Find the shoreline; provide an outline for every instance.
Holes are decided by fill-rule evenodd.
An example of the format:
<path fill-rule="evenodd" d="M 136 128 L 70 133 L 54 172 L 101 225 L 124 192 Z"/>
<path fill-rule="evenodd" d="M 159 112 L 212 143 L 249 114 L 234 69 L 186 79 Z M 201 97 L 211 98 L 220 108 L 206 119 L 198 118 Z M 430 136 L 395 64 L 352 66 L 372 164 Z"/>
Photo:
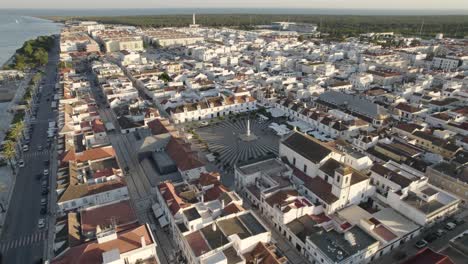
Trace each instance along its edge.
<path fill-rule="evenodd" d="M 18 13 L 19 14 L 11 14 L 14 16 L 20 17 L 26 19 L 28 19 L 30 23 L 25 23 L 25 26 L 33 24 L 35 19 L 35 23 L 45 23 L 45 22 L 53 24 L 59 26 L 58 32 L 53 32 L 47 33 L 35 35 L 42 32 L 42 30 L 37 30 L 37 28 L 34 28 L 34 25 L 29 30 L 35 33 L 30 36 L 23 39 L 21 43 L 17 47 L 17 48 L 11 51 L 11 55 L 7 52 L 3 53 L 7 59 L 4 61 L 0 61 L 0 70 L 3 70 L 5 66 L 12 64 L 17 53 L 16 51 L 22 47 L 26 41 L 35 39 L 40 36 L 50 36 L 55 35 L 60 33 L 60 28 L 63 28 L 63 23 L 58 22 L 53 20 L 42 17 L 31 15 L 22 14 Z M 13 43 L 9 44 L 6 45 L 11 45 L 12 48 L 14 45 Z M 2 14 L 2 9 L 0 9 L 0 14 Z M 19 41 L 22 38 L 18 38 Z"/>

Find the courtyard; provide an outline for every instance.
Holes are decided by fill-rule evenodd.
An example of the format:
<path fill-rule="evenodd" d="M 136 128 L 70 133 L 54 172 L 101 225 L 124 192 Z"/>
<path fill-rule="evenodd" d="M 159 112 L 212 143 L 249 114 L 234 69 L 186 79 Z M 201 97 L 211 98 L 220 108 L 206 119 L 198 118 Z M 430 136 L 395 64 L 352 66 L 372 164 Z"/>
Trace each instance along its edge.
<path fill-rule="evenodd" d="M 211 163 L 219 169 L 223 175 L 223 183 L 229 186 L 233 183 L 232 176 L 235 164 L 271 154 L 277 155 L 278 151 L 280 138 L 268 127 L 272 120 L 265 121 L 252 117 L 243 116 L 235 118 L 233 117 L 222 120 L 213 121 L 205 126 L 194 128 L 191 130 L 193 134 L 192 143 L 194 144 L 206 154 L 211 153 L 214 159 Z M 241 139 L 247 132 L 247 128 L 248 118 L 250 121 L 250 132 L 254 139 L 246 141 Z"/>

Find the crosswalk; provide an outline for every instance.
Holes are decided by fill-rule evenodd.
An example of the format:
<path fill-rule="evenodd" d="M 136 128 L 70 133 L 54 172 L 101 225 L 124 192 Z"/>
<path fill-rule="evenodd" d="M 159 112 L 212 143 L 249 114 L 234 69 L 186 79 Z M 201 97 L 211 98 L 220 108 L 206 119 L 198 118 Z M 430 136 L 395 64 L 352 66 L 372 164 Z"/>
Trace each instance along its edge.
<path fill-rule="evenodd" d="M 24 152 L 23 157 L 26 158 L 38 157 L 46 155 L 49 155 L 50 153 L 50 151 L 48 150 L 43 150 L 41 151 L 34 151 Z"/>
<path fill-rule="evenodd" d="M 38 232 L 15 239 L 3 241 L 0 241 L 0 252 L 4 254 L 10 250 L 23 247 L 37 243 L 44 241 L 47 237 L 47 232 L 45 231 L 41 231 L 43 232 Z"/>

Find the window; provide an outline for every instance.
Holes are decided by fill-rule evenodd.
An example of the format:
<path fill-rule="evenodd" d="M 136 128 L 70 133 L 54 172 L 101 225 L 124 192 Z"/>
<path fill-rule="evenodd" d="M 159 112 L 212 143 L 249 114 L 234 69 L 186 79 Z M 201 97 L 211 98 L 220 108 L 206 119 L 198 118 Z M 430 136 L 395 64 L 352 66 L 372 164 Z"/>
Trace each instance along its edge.
<path fill-rule="evenodd" d="M 297 158 L 293 157 L 293 165 L 296 165 L 296 159 Z"/>
<path fill-rule="evenodd" d="M 337 182 L 339 183 L 341 179 L 340 180 L 341 176 L 339 175 L 337 175 Z"/>
<path fill-rule="evenodd" d="M 307 165 L 304 164 L 304 168 L 303 169 L 304 173 L 307 173 Z"/>
<path fill-rule="evenodd" d="M 347 184 L 349 179 L 349 177 L 345 177 L 345 184 Z"/>

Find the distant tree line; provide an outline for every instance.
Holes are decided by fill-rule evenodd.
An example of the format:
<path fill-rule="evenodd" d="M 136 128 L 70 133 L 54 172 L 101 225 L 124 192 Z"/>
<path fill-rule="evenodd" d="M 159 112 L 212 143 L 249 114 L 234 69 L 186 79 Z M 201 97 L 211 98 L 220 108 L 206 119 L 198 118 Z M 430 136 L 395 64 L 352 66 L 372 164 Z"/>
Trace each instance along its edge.
<path fill-rule="evenodd" d="M 393 32 L 407 36 L 419 36 L 427 38 L 432 37 L 438 33 L 442 33 L 449 37 L 455 37 L 462 38 L 468 34 L 468 16 L 458 15 L 432 16 L 368 16 L 346 15 L 297 15 L 233 14 L 197 14 L 197 23 L 204 26 L 219 27 L 233 27 L 241 29 L 249 30 L 253 29 L 255 25 L 269 24 L 275 21 L 283 21 L 313 23 L 319 25 L 319 31 L 337 37 L 347 37 L 356 36 L 363 33 L 374 32 Z M 144 15 L 140 16 L 115 16 L 111 17 L 107 16 L 71 17 L 47 17 L 57 21 L 63 21 L 71 19 L 86 20 L 92 20 L 109 24 L 122 24 L 146 27 L 180 27 L 189 25 L 192 21 L 192 15 Z"/>

